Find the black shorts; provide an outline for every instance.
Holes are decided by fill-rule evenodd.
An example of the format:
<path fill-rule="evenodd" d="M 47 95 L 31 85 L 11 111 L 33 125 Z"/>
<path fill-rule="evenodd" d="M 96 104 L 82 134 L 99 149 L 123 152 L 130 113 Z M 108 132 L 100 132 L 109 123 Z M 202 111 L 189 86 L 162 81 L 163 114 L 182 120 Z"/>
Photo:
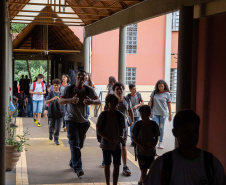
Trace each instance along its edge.
<path fill-rule="evenodd" d="M 121 165 L 121 149 L 112 151 L 110 150 L 104 150 L 102 149 L 103 152 L 104 162 L 105 165 L 110 165 L 112 161 L 111 159 L 111 155 L 113 158 L 113 164 L 120 165 Z"/>
<path fill-rule="evenodd" d="M 124 129 L 123 135 L 125 138 L 124 142 L 123 140 L 122 146 L 126 146 L 127 139 L 128 133 L 128 128 L 126 129 Z"/>
<path fill-rule="evenodd" d="M 154 160 L 154 156 L 137 156 L 138 160 L 138 163 L 141 171 L 142 170 L 149 169 L 151 164 Z"/>

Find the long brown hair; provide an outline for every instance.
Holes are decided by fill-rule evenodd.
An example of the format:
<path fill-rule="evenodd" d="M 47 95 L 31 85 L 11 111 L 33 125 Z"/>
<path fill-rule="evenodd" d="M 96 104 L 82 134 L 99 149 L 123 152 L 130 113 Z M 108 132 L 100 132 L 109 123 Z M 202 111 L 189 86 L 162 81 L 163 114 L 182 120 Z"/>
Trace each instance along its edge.
<path fill-rule="evenodd" d="M 89 76 L 88 83 L 89 86 L 94 88 L 94 87 L 91 75 L 92 74 L 88 73 L 87 72 L 88 78 Z"/>
<path fill-rule="evenodd" d="M 160 93 L 159 88 L 158 90 L 158 85 L 161 84 L 165 85 L 164 86 L 164 90 L 170 93 L 170 91 L 167 83 L 163 80 L 158 80 L 155 86 L 155 91 L 156 93 Z"/>

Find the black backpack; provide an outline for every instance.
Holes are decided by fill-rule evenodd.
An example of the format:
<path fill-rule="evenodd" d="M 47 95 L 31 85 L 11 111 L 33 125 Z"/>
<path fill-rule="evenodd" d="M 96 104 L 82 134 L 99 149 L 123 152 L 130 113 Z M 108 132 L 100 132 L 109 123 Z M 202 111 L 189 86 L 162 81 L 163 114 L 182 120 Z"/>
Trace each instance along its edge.
<path fill-rule="evenodd" d="M 102 113 L 103 115 L 102 114 L 103 118 L 102 122 L 103 120 L 103 124 L 102 128 L 103 130 L 106 124 L 107 116 L 107 111 L 105 111 Z M 97 140 L 100 144 L 102 138 L 96 131 Z M 117 120 L 120 120 L 121 112 L 117 111 L 116 112 L 117 116 Z"/>
<path fill-rule="evenodd" d="M 138 137 L 141 128 L 142 122 L 143 121 L 139 121 L 134 124 L 137 124 L 137 135 Z M 157 124 L 155 121 L 151 120 L 152 124 L 153 137 L 155 134 L 155 132 Z M 133 142 L 134 150 L 135 157 L 135 161 L 137 161 L 137 157 L 136 148 L 137 146 L 135 142 Z"/>
<path fill-rule="evenodd" d="M 161 185 L 169 185 L 172 171 L 173 166 L 172 155 L 172 151 L 163 154 L 163 166 L 161 174 Z M 203 151 L 204 157 L 204 161 L 205 169 L 208 180 L 208 185 L 213 185 L 214 176 L 213 169 L 213 154 L 210 153 L 206 151 Z"/>
<path fill-rule="evenodd" d="M 48 110 L 48 117 L 54 119 L 58 119 L 63 117 L 64 116 L 64 112 L 63 107 L 62 105 L 58 103 L 58 100 L 56 100 L 52 101 L 49 105 Z M 54 91 L 50 92 L 50 93 L 54 93 L 52 92 Z"/>

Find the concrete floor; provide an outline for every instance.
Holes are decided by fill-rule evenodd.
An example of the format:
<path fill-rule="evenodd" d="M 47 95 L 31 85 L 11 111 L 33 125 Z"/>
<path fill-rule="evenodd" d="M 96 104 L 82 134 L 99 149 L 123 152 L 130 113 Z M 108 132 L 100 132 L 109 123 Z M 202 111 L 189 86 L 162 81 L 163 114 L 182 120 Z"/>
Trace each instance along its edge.
<path fill-rule="evenodd" d="M 42 118 L 41 123 L 42 127 L 38 127 L 34 124 L 33 119 L 29 118 L 23 118 L 23 127 L 25 131 L 28 127 L 29 133 L 29 142 L 30 146 L 26 148 L 29 150 L 26 152 L 27 168 L 27 172 L 28 180 L 29 184 L 52 184 L 87 183 L 105 183 L 104 173 L 104 169 L 100 167 L 102 160 L 102 153 L 98 143 L 96 139 L 96 132 L 91 126 L 87 133 L 87 138 L 84 147 L 82 151 L 83 169 L 85 174 L 82 178 L 78 178 L 76 174 L 70 169 L 68 164 L 70 159 L 70 150 L 66 133 L 62 129 L 60 133 L 60 145 L 58 146 L 54 145 L 53 141 L 48 141 L 48 131 L 47 118 Z M 174 145 L 174 138 L 171 131 L 172 127 L 172 122 L 169 124 L 167 120 L 165 126 L 165 130 L 164 143 L 165 149 L 157 149 L 157 154 L 161 155 L 166 152 L 173 149 Z M 126 177 L 121 174 L 122 170 L 122 165 L 121 170 L 119 177 L 119 182 L 137 182 L 139 178 L 140 174 L 139 168 L 135 164 L 133 157 L 128 161 L 128 166 L 132 172 L 132 176 Z M 16 169 L 10 172 L 6 172 L 6 185 L 12 185 L 16 184 Z M 130 146 L 130 139 L 128 136 L 127 149 L 132 155 L 134 155 L 133 147 Z M 90 118 L 95 123 L 97 118 Z"/>

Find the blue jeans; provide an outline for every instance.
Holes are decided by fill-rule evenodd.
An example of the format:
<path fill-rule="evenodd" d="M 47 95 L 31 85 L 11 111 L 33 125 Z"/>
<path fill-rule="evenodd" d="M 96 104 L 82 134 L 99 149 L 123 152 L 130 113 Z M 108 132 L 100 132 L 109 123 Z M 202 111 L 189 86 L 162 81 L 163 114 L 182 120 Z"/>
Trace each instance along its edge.
<path fill-rule="evenodd" d="M 69 142 L 71 153 L 71 159 L 69 165 L 73 167 L 74 171 L 76 172 L 82 169 L 81 148 L 82 150 L 84 143 L 86 135 L 86 133 L 88 130 L 90 126 L 90 122 L 81 123 L 77 123 L 72 121 L 66 121 L 67 135 Z"/>
<path fill-rule="evenodd" d="M 27 116 L 29 117 L 33 117 L 33 104 L 29 103 L 27 105 L 28 112 Z"/>
<path fill-rule="evenodd" d="M 162 117 L 164 116 L 154 115 L 153 114 L 153 119 L 152 120 L 156 122 L 159 126 L 160 132 L 159 142 L 162 142 L 163 141 L 164 131 L 164 126 L 166 118 L 166 116 Z"/>
<path fill-rule="evenodd" d="M 36 113 L 42 113 L 43 109 L 43 100 L 33 100 L 33 112 Z"/>
<path fill-rule="evenodd" d="M 59 138 L 59 134 L 61 126 L 62 120 L 62 118 L 57 119 L 49 118 L 49 122 L 48 120 L 49 126 L 49 133 L 52 134 L 54 133 L 54 141 L 58 140 Z"/>
<path fill-rule="evenodd" d="M 88 105 L 87 108 L 87 114 L 90 115 L 90 109 Z"/>
<path fill-rule="evenodd" d="M 131 142 L 133 142 L 132 137 L 132 130 L 134 126 L 135 123 L 140 120 L 140 117 L 134 117 L 134 122 L 132 126 L 131 125 L 130 130 Z M 131 121 L 131 119 L 129 118 L 130 123 Z"/>

